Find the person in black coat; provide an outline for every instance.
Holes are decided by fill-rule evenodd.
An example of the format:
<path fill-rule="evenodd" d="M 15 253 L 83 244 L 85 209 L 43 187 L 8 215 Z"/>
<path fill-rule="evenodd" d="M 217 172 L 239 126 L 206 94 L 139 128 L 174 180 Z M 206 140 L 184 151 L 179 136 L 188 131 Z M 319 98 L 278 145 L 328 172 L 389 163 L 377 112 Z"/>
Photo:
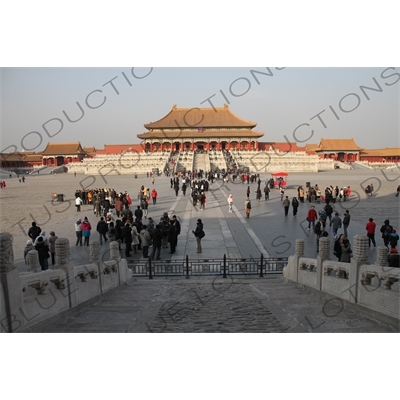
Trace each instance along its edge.
<path fill-rule="evenodd" d="M 152 234 L 153 246 L 153 248 L 151 256 L 150 256 L 153 261 L 154 257 L 155 255 L 157 260 L 161 259 L 160 258 L 160 255 L 163 238 L 163 234 L 160 228 L 160 225 L 157 224 Z"/>
<path fill-rule="evenodd" d="M 203 228 L 203 224 L 200 218 L 197 221 L 196 230 L 194 231 L 192 231 L 196 238 L 197 246 L 197 253 L 202 253 L 201 239 L 205 236 Z"/>
<path fill-rule="evenodd" d="M 170 254 L 174 254 L 176 249 L 177 241 L 177 231 L 173 220 L 171 220 L 170 223 L 168 233 L 168 241 L 170 244 Z"/>
<path fill-rule="evenodd" d="M 104 221 L 104 217 L 101 217 L 99 223 L 98 221 L 97 227 L 96 229 L 99 234 L 99 239 L 100 245 L 102 245 L 103 237 L 105 242 L 108 240 L 106 235 L 108 232 L 108 225 L 106 221 Z"/>
<path fill-rule="evenodd" d="M 37 226 L 36 222 L 32 222 L 31 227 L 28 231 L 28 235 L 32 240 L 33 244 L 35 241 L 35 239 L 39 236 L 41 232 L 41 228 Z"/>
<path fill-rule="evenodd" d="M 44 243 L 43 237 L 38 237 L 36 245 L 33 247 L 38 251 L 39 261 L 42 270 L 47 270 L 48 268 L 48 258 L 50 257 L 49 250 L 49 246 Z"/>
<path fill-rule="evenodd" d="M 122 236 L 124 240 L 125 244 L 125 255 L 126 257 L 130 257 L 130 252 L 132 248 L 132 229 L 130 224 L 128 223 L 127 222 L 123 228 L 121 228 L 121 230 Z"/>

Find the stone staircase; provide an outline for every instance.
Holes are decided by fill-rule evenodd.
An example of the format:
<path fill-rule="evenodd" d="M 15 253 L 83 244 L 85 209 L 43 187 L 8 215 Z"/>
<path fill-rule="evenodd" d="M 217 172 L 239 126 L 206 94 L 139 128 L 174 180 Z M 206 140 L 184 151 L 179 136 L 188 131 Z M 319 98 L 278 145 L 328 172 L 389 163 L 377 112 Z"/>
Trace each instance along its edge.
<path fill-rule="evenodd" d="M 200 171 L 198 170 L 209 171 L 210 169 L 210 163 L 208 154 L 204 153 L 197 153 L 194 155 L 194 159 L 193 170 L 195 170 Z"/>

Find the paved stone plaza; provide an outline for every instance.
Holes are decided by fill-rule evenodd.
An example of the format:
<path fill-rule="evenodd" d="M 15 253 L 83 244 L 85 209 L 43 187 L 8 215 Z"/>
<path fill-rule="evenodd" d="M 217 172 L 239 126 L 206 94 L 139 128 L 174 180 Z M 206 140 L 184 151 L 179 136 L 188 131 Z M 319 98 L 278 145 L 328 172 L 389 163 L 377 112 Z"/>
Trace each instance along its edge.
<path fill-rule="evenodd" d="M 236 278 L 191 277 L 191 279 L 158 277 L 152 280 L 145 278 L 133 278 L 127 286 L 120 287 L 92 304 L 70 310 L 63 316 L 38 325 L 31 331 L 48 332 L 396 332 L 395 328 L 343 306 L 341 301 L 323 297 L 309 289 L 285 282 L 280 275 L 261 278 L 240 276 Z M 209 189 L 205 211 L 192 206 L 189 191 L 176 197 L 167 177 L 157 177 L 155 184 L 159 197 L 156 205 L 149 205 L 149 215 L 157 222 L 164 211 L 177 215 L 181 222 L 182 231 L 179 237 L 176 254 L 170 255 L 165 248 L 162 252 L 162 259 L 199 258 L 193 233 L 198 218 L 202 219 L 206 235 L 202 242 L 202 258 L 221 258 L 225 253 L 228 258 L 270 256 L 288 256 L 294 254 L 294 242 L 298 237 L 305 240 L 305 255 L 312 258 L 317 256 L 314 233 L 306 230 L 306 215 L 309 205 L 301 203 L 297 217 L 292 217 L 291 208 L 286 218 L 277 190 L 272 191 L 269 202 L 262 199 L 259 204 L 255 199 L 256 184 L 251 185 L 252 212 L 249 220 L 245 220 L 244 207 L 247 185 L 239 183 L 217 181 Z M 77 213 L 72 201 L 75 189 L 86 187 L 108 187 L 130 192 L 136 208 L 136 193 L 142 184 L 152 187 L 150 178 L 133 179 L 126 176 L 106 176 L 107 183 L 100 177 L 88 177 L 62 174 L 56 176 L 31 176 L 24 185 L 15 180 L 9 180 L 6 190 L 1 191 L 3 230 L 13 233 L 15 259 L 20 273 L 28 270 L 21 258 L 26 239 L 24 235 L 33 219 L 48 233 L 53 229 L 58 236 L 70 239 L 71 259 L 75 266 L 89 262 L 89 247 L 75 247 L 74 221 L 87 215 L 93 227 L 91 240 L 97 240 L 96 226 L 97 220 L 92 211 L 92 206 L 82 206 L 82 213 Z M 356 170 L 313 174 L 291 174 L 286 194 L 291 198 L 297 195 L 296 188 L 308 181 L 325 189 L 326 185 L 352 186 L 354 195 L 349 202 L 336 204 L 335 209 L 341 214 L 348 208 L 352 217 L 349 229 L 350 238 L 359 233 L 363 234 L 366 221 L 372 215 L 379 226 L 388 217 L 396 228 L 399 223 L 398 198 L 394 197 L 394 191 L 397 186 L 398 171 L 389 172 L 387 180 L 379 171 Z M 374 197 L 367 199 L 360 187 L 371 180 L 380 182 Z M 51 201 L 51 192 L 64 193 L 66 201 L 57 204 Z M 231 192 L 234 197 L 233 213 L 229 213 L 226 198 Z M 108 260 L 108 248 L 103 244 L 103 257 Z M 369 251 L 371 262 L 375 260 L 374 248 Z M 261 175 L 262 187 L 268 175 Z M 130 261 L 142 258 L 138 253 Z M 377 234 L 377 243 L 381 244 L 380 234 Z"/>

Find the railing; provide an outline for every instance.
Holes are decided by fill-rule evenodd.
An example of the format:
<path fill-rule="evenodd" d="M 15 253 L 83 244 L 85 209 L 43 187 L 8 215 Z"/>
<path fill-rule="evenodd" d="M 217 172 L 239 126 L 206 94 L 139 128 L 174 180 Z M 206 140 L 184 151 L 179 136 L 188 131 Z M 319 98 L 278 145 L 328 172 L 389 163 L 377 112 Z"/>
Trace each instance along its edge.
<path fill-rule="evenodd" d="M 132 270 L 134 276 L 148 276 L 150 280 L 155 276 L 186 276 L 187 280 L 190 276 L 221 275 L 225 278 L 229 275 L 241 275 L 245 276 L 250 275 L 257 275 L 262 278 L 266 274 L 281 274 L 288 261 L 288 257 L 274 257 L 266 258 L 261 254 L 260 258 L 240 258 L 228 259 L 225 254 L 222 259 L 193 259 L 189 260 L 188 254 L 185 259 L 177 260 L 160 260 L 152 261 L 151 259 L 134 262 L 128 264 L 128 268 Z"/>

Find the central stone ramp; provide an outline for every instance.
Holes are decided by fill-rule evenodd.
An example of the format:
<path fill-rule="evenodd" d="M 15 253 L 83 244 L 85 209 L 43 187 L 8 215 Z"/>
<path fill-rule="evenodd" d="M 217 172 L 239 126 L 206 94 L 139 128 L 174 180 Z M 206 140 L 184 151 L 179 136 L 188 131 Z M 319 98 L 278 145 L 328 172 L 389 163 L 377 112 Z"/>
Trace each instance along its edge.
<path fill-rule="evenodd" d="M 210 164 L 209 157 L 207 153 L 195 153 L 194 156 L 194 160 L 193 169 L 199 171 L 199 170 L 208 171 L 210 170 L 209 166 Z"/>
<path fill-rule="evenodd" d="M 153 332 L 265 332 L 386 332 L 398 332 L 394 328 L 344 306 L 335 299 L 322 297 L 315 292 L 306 288 L 300 288 L 280 278 L 234 278 L 229 276 L 225 279 L 220 276 L 213 278 L 168 279 L 162 278 L 150 280 L 145 278 L 133 279 L 126 285 L 103 297 L 93 304 L 70 310 L 64 314 L 30 328 L 27 332 L 74 332 L 78 333 Z"/>

